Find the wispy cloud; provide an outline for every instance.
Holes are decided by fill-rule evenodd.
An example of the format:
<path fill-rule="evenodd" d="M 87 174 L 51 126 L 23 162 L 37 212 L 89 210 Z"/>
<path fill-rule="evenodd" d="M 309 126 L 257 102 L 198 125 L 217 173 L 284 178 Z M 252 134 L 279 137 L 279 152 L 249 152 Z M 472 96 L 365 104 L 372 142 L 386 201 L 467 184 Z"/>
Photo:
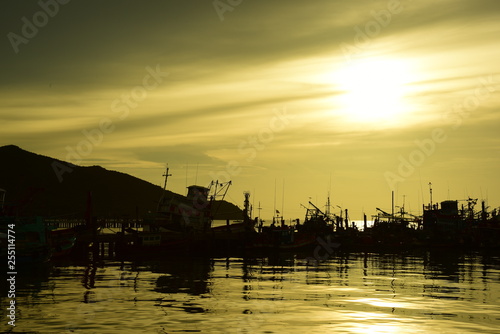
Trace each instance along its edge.
<path fill-rule="evenodd" d="M 99 1 L 69 2 L 16 54 L 6 36 L 10 32 L 22 34 L 23 17 L 31 18 L 40 9 L 36 2 L 8 2 L 0 12 L 1 26 L 0 100 L 1 144 L 17 144 L 27 149 L 65 159 L 67 145 L 76 145 L 85 138 L 81 131 L 95 128 L 103 118 L 111 118 L 115 127 L 82 163 L 98 163 L 152 180 L 167 161 L 181 169 L 187 162 L 198 163 L 200 176 L 223 167 L 232 159 L 240 160 L 244 171 L 235 178 L 240 182 L 265 187 L 276 178 L 286 177 L 303 186 L 304 194 L 298 191 L 294 200 L 324 186 L 324 178 L 334 171 L 344 179 L 338 183 L 339 192 L 346 194 L 345 202 L 363 200 L 369 206 L 374 204 L 373 193 L 386 191 L 383 172 L 394 167 L 399 156 L 412 151 L 415 141 L 426 137 L 436 126 L 448 129 L 449 138 L 421 168 L 421 178 L 446 177 L 457 183 L 478 166 L 499 166 L 493 156 L 498 153 L 497 125 L 499 121 L 500 94 L 493 94 L 465 118 L 458 129 L 452 129 L 446 113 L 475 90 L 480 79 L 490 76 L 500 83 L 499 49 L 498 44 L 500 2 L 493 0 L 467 1 L 399 1 L 401 8 L 356 54 L 357 59 L 382 59 L 405 62 L 411 69 L 402 100 L 412 111 L 396 122 L 355 122 L 347 116 L 338 100 L 346 91 L 339 83 L 338 72 L 349 65 L 341 48 L 342 43 L 354 45 L 359 31 L 366 33 L 366 25 L 388 8 L 388 1 L 338 1 L 316 0 L 304 5 L 303 1 L 293 0 L 285 4 L 261 0 L 245 2 L 221 22 L 210 1 L 168 1 L 139 2 Z M 242 158 L 237 146 L 267 126 L 274 109 L 284 107 L 294 114 L 294 120 L 249 162 Z M 119 119 L 110 105 L 143 81 L 145 67 L 157 64 L 170 75 L 123 119 Z M 477 182 L 497 178 L 493 171 L 485 167 L 485 176 L 477 177 Z M 351 194 L 354 188 L 370 187 L 369 195 Z M 416 172 L 403 187 L 418 183 Z M 308 173 L 306 182 L 297 177 L 296 173 Z M 454 171 L 446 174 L 447 167 Z"/>

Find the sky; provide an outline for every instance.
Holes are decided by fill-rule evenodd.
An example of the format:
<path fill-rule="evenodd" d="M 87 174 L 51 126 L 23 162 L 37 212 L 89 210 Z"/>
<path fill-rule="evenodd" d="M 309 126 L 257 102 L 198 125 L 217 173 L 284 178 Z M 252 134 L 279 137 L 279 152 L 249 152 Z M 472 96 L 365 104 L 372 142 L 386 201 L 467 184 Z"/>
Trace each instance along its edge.
<path fill-rule="evenodd" d="M 353 220 L 376 214 L 376 207 L 391 211 L 391 193 L 395 191 L 395 205 L 417 215 L 429 200 L 431 187 L 434 203 L 446 200 L 484 199 L 491 208 L 500 207 L 500 113 L 500 3 L 496 0 L 441 0 L 340 1 L 330 0 L 296 1 L 232 0 L 94 1 L 43 0 L 37 1 L 3 1 L 0 23 L 2 38 L 0 45 L 0 145 L 16 145 L 26 150 L 85 166 L 99 165 L 161 185 L 167 163 L 170 171 L 167 188 L 183 195 L 188 184 L 208 185 L 212 180 L 232 181 L 226 199 L 242 207 L 244 191 L 250 191 L 255 214 L 268 219 L 278 210 L 287 219 L 303 218 L 309 201 L 324 209 L 329 196 L 333 213 L 348 209 Z"/>

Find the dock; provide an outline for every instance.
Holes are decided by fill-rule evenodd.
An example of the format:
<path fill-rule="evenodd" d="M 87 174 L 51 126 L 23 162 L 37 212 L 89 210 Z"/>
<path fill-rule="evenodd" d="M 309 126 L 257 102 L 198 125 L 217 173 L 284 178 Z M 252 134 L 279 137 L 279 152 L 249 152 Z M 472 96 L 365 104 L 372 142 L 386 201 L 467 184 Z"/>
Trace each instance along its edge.
<path fill-rule="evenodd" d="M 107 218 L 105 219 L 100 219 L 96 220 L 95 225 L 101 228 L 118 228 L 122 229 L 129 228 L 142 228 L 143 224 L 143 219 L 112 218 Z M 48 218 L 50 219 L 45 219 L 45 224 L 54 228 L 72 228 L 78 226 L 86 226 L 87 224 L 86 219 L 52 219 Z"/>

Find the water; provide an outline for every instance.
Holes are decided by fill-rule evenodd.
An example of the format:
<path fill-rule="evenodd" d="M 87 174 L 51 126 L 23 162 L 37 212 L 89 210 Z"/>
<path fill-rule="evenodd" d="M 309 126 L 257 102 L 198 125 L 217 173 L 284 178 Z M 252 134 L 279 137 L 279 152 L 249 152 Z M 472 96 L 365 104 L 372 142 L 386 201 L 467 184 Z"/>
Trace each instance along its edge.
<path fill-rule="evenodd" d="M 306 259 L 307 254 L 248 259 L 234 258 L 182 257 L 169 256 L 160 260 L 138 261 L 105 261 L 98 263 L 57 262 L 18 273 L 16 285 L 17 318 L 15 329 L 7 325 L 5 310 L 9 301 L 6 297 L 1 298 L 2 320 L 0 330 L 18 333 L 172 333 L 368 333 L 500 333 L 500 256 L 496 254 L 460 254 L 456 252 L 433 251 L 414 254 L 386 254 L 364 253 L 334 254 L 324 262 L 316 263 Z M 8 288 L 3 282 L 1 287 L 5 292 Z"/>

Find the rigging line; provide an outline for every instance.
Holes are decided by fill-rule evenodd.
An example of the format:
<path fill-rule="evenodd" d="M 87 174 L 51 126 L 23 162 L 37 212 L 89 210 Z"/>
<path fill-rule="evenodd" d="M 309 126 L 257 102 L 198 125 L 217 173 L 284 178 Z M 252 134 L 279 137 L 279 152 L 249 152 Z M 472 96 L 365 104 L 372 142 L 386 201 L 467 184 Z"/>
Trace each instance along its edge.
<path fill-rule="evenodd" d="M 255 207 L 255 187 L 254 187 L 252 195 L 252 211 Z M 260 214 L 259 215 L 260 217 Z"/>
<path fill-rule="evenodd" d="M 424 202 L 424 194 L 423 190 L 422 181 L 420 170 L 419 168 L 418 170 L 420 183 L 421 192 L 420 196 L 421 195 L 422 206 Z"/>
<path fill-rule="evenodd" d="M 277 182 L 275 177 L 274 197 L 274 207 L 273 216 L 273 220 L 274 222 L 274 218 L 276 214 L 276 202 Z"/>
<path fill-rule="evenodd" d="M 187 190 L 188 184 L 188 174 L 189 164 L 187 161 L 186 166 L 186 170 L 185 183 L 185 187 Z"/>
<path fill-rule="evenodd" d="M 281 214 L 283 218 L 284 212 L 284 204 L 285 188 L 285 180 L 283 177 L 282 196 L 282 210 Z"/>

